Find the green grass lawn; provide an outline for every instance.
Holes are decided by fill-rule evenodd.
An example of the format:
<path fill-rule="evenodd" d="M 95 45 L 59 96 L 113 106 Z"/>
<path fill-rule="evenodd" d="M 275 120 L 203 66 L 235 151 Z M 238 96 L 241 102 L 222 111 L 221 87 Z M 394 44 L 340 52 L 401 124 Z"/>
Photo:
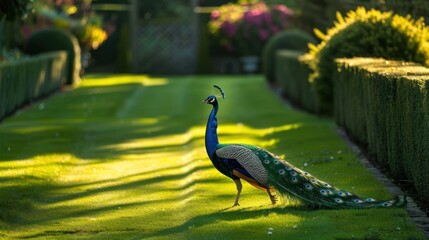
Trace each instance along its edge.
<path fill-rule="evenodd" d="M 0 239 L 26 238 L 45 239 L 425 239 L 420 231 L 415 227 L 404 209 L 338 210 L 315 210 L 286 202 L 272 207 L 267 194 L 244 183 L 240 207 L 231 208 L 236 192 L 234 182 L 217 172 L 206 155 L 204 145 L 204 128 L 211 107 L 200 102 L 213 92 L 212 84 L 220 85 L 226 93 L 226 101 L 220 101 L 220 110 L 218 115 L 220 142 L 236 142 L 254 144 L 264 147 L 325 181 L 364 196 L 383 199 L 392 197 L 360 163 L 348 147 L 335 132 L 333 120 L 320 118 L 290 109 L 268 89 L 260 76 L 213 76 L 154 78 L 141 75 L 88 75 L 77 89 L 61 93 L 37 103 L 2 122 L 0 128 Z"/>

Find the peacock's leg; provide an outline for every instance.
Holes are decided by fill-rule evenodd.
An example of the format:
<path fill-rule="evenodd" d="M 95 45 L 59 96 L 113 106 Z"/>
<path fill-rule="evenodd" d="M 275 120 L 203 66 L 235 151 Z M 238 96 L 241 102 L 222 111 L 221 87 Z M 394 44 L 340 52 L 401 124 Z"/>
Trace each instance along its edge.
<path fill-rule="evenodd" d="M 277 201 L 277 199 L 276 192 L 272 189 L 269 187 L 267 188 L 267 192 L 273 205 L 275 205 Z"/>
<path fill-rule="evenodd" d="M 233 207 L 235 206 L 239 206 L 240 205 L 239 203 L 239 199 L 242 188 L 242 184 L 239 178 L 238 179 L 234 179 L 235 185 L 236 183 L 237 193 Z"/>

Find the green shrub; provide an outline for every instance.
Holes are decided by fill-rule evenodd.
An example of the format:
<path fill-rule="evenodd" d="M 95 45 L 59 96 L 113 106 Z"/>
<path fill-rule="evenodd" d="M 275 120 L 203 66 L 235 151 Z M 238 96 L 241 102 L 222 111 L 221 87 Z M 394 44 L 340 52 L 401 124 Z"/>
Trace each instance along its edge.
<path fill-rule="evenodd" d="M 281 49 L 285 49 L 296 50 L 306 52 L 308 49 L 308 43 L 315 43 L 316 39 L 312 36 L 300 30 L 296 29 L 286 30 L 279 33 L 270 39 L 264 47 L 262 55 L 262 64 L 263 72 L 267 80 L 271 82 L 275 80 L 276 64 L 276 52 Z"/>
<path fill-rule="evenodd" d="M 72 84 L 76 83 L 80 81 L 81 62 L 81 57 L 79 44 L 76 38 L 72 35 L 60 29 L 56 28 L 46 28 L 35 32 L 31 35 L 27 41 L 25 48 L 25 52 L 31 55 L 48 52 L 63 50 L 67 51 L 68 55 L 67 60 L 67 84 Z"/>
<path fill-rule="evenodd" d="M 369 154 L 375 157 L 380 164 L 389 169 L 395 179 L 410 180 L 424 200 L 429 204 L 429 190 L 428 186 L 429 180 L 429 124 L 429 69 L 418 64 L 395 61 L 389 61 L 382 59 L 368 59 L 357 58 L 338 60 L 338 71 L 334 76 L 335 81 L 334 86 L 335 97 L 334 102 L 336 120 L 339 125 L 344 126 L 352 136 L 366 146 Z"/>
<path fill-rule="evenodd" d="M 295 104 L 310 112 L 316 113 L 320 113 L 320 105 L 316 94 L 308 80 L 309 75 L 311 71 L 306 63 L 310 60 L 307 55 L 303 56 L 304 52 L 292 50 L 278 50 L 276 57 L 276 75 L 275 80 L 280 85 L 282 92 L 287 98 L 289 100 Z"/>
<path fill-rule="evenodd" d="M 361 7 L 354 11 L 350 11 L 345 18 L 337 13 L 337 20 L 334 27 L 328 30 L 326 35 L 317 30 L 315 32 L 322 42 L 316 46 L 310 44 L 310 54 L 314 57 L 314 61 L 310 65 L 314 72 L 310 78 L 315 84 L 315 88 L 321 101 L 323 110 L 328 112 L 332 110 L 332 75 L 336 68 L 335 59 L 345 57 L 378 57 L 386 59 L 391 59 L 408 61 L 421 63 L 429 67 L 429 30 L 424 24 L 423 19 L 417 20 L 413 20 L 410 16 L 404 17 L 395 15 L 391 12 L 382 12 L 373 9 L 368 11 Z"/>

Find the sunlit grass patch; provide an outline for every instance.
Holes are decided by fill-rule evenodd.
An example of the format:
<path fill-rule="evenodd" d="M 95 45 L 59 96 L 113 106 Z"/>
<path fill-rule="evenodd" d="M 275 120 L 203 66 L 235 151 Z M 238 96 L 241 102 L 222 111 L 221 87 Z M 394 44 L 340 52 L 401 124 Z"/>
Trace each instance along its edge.
<path fill-rule="evenodd" d="M 224 76 L 155 78 L 139 75 L 94 75 L 86 78 L 81 86 L 37 103 L 0 124 L 0 238 L 73 239 L 281 239 L 289 238 L 304 239 L 361 239 L 372 234 L 384 239 L 406 239 L 411 236 L 424 239 L 402 209 L 352 210 L 316 210 L 285 202 L 275 206 L 271 205 L 267 194 L 245 183 L 239 207 L 231 208 L 236 191 L 232 181 L 217 172 L 207 157 L 204 147 L 204 130 L 210 108 L 200 102 L 212 92 L 212 84 L 221 85 L 227 95 L 227 100 L 221 102 L 218 116 L 220 141 L 255 144 L 266 148 L 320 178 L 340 187 L 362 195 L 377 198 L 390 198 L 390 194 L 376 181 L 335 133 L 333 121 L 297 112 L 288 108 L 268 90 L 259 76 L 231 77 Z"/>

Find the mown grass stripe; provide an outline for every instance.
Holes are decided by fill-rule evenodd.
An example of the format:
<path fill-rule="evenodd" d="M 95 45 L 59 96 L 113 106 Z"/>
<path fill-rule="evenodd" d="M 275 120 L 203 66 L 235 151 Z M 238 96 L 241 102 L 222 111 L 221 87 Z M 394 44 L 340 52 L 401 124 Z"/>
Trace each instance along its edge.
<path fill-rule="evenodd" d="M 244 184 L 241 207 L 231 208 L 236 191 L 233 182 L 216 171 L 207 158 L 204 147 L 204 127 L 211 108 L 200 103 L 212 92 L 213 83 L 225 90 L 227 99 L 222 102 L 218 117 L 220 142 L 238 142 L 258 145 L 284 157 L 297 166 L 328 182 L 361 195 L 377 198 L 390 198 L 389 194 L 362 165 L 335 132 L 335 125 L 331 120 L 319 118 L 289 109 L 271 93 L 260 76 L 188 76 L 159 78 L 137 75 L 93 75 L 87 77 L 77 89 L 57 95 L 44 101 L 44 108 L 40 109 L 37 104 L 0 124 L 0 234 L 8 238 L 61 239 L 249 239 L 283 239 L 287 238 L 306 239 L 348 239 L 378 236 L 382 239 L 424 239 L 402 209 L 348 210 L 313 210 L 286 203 L 272 207 L 266 193 Z M 272 235 L 267 234 L 269 228 L 273 228 Z M 142 93 L 132 95 L 138 88 Z"/>

